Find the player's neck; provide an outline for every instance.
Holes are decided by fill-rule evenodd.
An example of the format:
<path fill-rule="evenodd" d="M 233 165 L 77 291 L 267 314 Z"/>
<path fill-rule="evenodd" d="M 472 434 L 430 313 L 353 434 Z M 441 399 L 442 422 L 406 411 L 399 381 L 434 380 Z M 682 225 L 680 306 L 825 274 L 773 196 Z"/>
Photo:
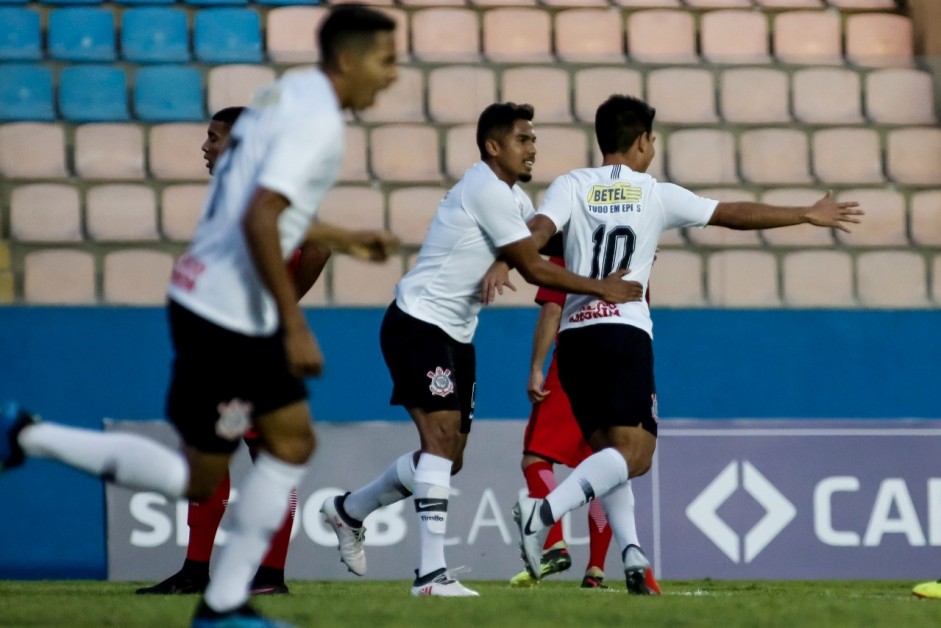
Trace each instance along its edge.
<path fill-rule="evenodd" d="M 517 175 L 506 171 L 502 168 L 499 165 L 495 160 L 485 159 L 483 160 L 499 179 L 512 188 L 517 183 L 519 179 Z"/>
<path fill-rule="evenodd" d="M 624 165 L 636 172 L 644 172 L 642 165 L 636 155 L 630 153 L 618 153 L 604 154 L 603 159 L 602 166 L 619 165 Z"/>
<path fill-rule="evenodd" d="M 320 65 L 320 69 L 324 74 L 330 83 L 341 109 L 345 110 L 351 108 L 350 97 L 348 93 L 349 89 L 343 77 L 340 73 Z"/>

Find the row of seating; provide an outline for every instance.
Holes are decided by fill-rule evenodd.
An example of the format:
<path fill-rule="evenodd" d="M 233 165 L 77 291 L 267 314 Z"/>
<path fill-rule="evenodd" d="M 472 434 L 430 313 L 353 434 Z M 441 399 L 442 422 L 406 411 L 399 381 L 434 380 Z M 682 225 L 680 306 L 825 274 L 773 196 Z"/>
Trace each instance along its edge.
<path fill-rule="evenodd" d="M 540 4 L 549 7 L 592 6 L 615 6 L 631 8 L 642 8 L 659 7 L 674 8 L 683 6 L 696 9 L 733 8 L 748 8 L 752 7 L 771 9 L 804 8 L 819 8 L 830 7 L 846 11 L 857 11 L 897 9 L 898 0 L 610 0 L 521 0 L 444 0 L 369 0 L 366 4 L 382 6 L 402 5 L 419 7 L 445 5 L 461 6 L 468 5 L 482 7 L 505 5 L 519 6 Z M 187 4 L 196 6 L 219 5 L 245 5 L 251 3 L 273 6 L 298 4 L 302 5 L 337 4 L 353 0 L 336 0 L 322 3 L 315 0 L 180 0 Z M 174 4 L 179 0 L 114 0 L 117 4 L 136 5 L 163 5 Z M 100 4 L 102 0 L 42 0 L 41 4 L 56 5 L 83 5 Z M 0 0 L 0 4 L 25 4 L 35 0 Z"/>
<path fill-rule="evenodd" d="M 682 63 L 763 64 L 773 61 L 800 64 L 841 64 L 844 60 L 864 68 L 912 64 L 913 29 L 910 17 L 887 13 L 859 13 L 842 17 L 839 12 L 795 10 L 769 15 L 760 11 L 728 9 L 695 14 L 684 10 L 642 10 L 623 14 L 616 9 L 567 9 L 554 14 L 539 8 L 496 8 L 481 12 L 466 8 L 438 7 L 406 12 L 400 9 L 386 9 L 398 22 L 399 51 L 421 62 L 473 62 L 483 59 L 499 63 L 566 61 L 574 63 L 624 63 L 626 54 L 636 63 Z M 63 8 L 51 12 L 48 22 L 48 45 L 43 49 L 38 11 L 9 7 L 0 9 L 0 60 L 38 60 L 45 55 L 67 61 L 108 61 L 119 58 L 115 40 L 120 39 L 120 58 L 136 62 L 185 62 L 191 59 L 187 13 L 180 9 L 154 7 L 122 11 L 119 38 L 115 35 L 115 14 L 108 8 Z M 196 11 L 192 24 L 193 58 L 208 63 L 259 62 L 263 59 L 260 13 L 252 9 L 213 8 Z M 318 58 L 314 34 L 327 9 L 323 7 L 283 7 L 266 12 L 267 55 L 275 62 L 311 62 Z"/>

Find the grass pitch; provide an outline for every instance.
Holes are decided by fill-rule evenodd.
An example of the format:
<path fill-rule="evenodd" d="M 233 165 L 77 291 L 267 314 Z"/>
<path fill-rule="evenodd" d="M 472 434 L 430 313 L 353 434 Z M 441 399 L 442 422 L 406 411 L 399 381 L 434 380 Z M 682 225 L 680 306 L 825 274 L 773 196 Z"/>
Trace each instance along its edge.
<path fill-rule="evenodd" d="M 255 598 L 255 604 L 263 613 L 301 627 L 416 628 L 420 626 L 490 628 L 587 628 L 596 626 L 681 627 L 789 626 L 838 627 L 856 626 L 935 627 L 941 624 L 941 602 L 918 600 L 911 595 L 912 582 L 882 581 L 661 581 L 664 593 L 659 599 L 628 596 L 619 580 L 608 590 L 580 590 L 575 582 L 546 581 L 532 589 L 513 589 L 503 582 L 467 581 L 468 585 L 482 593 L 480 599 L 409 598 L 409 581 L 371 581 L 289 582 L 290 596 Z M 90 626 L 130 626 L 187 627 L 198 597 L 194 596 L 155 597 L 134 595 L 136 584 L 77 581 L 0 582 L 0 627 Z"/>

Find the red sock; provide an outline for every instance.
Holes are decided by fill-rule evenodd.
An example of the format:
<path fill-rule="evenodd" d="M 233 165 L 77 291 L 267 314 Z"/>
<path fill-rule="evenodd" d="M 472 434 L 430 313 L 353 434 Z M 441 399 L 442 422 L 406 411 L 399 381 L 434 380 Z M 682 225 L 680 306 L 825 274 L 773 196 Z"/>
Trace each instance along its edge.
<path fill-rule="evenodd" d="M 189 539 L 186 558 L 190 560 L 209 563 L 214 541 L 218 528 L 225 511 L 229 496 L 230 486 L 230 478 L 227 473 L 210 499 L 200 502 L 190 501 L 188 513 Z"/>
<path fill-rule="evenodd" d="M 604 572 L 605 559 L 612 537 L 612 532 L 600 500 L 593 500 L 590 505 L 588 513 L 588 519 L 590 550 L 588 569 L 595 567 Z"/>
<path fill-rule="evenodd" d="M 292 492 L 290 501 L 289 508 L 282 526 L 272 539 L 268 553 L 261 562 L 262 566 L 284 571 L 290 539 L 296 513 L 298 497 L 296 489 Z"/>
<path fill-rule="evenodd" d="M 557 485 L 552 466 L 549 462 L 541 460 L 530 464 L 523 470 L 529 492 L 529 496 L 535 498 L 545 498 Z M 557 521 L 552 527 L 544 545 L 545 550 L 563 540 L 561 521 Z"/>

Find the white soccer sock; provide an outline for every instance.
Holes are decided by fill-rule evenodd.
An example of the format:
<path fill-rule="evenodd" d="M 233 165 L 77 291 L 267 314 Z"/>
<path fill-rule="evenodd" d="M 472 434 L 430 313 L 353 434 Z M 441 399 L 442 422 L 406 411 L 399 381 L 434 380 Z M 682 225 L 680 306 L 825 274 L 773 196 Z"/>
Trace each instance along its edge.
<path fill-rule="evenodd" d="M 423 576 L 446 566 L 444 554 L 444 543 L 446 528 L 448 502 L 452 461 L 427 453 L 421 453 L 414 476 L 414 501 L 420 524 L 420 564 L 418 575 Z"/>
<path fill-rule="evenodd" d="M 384 473 L 365 486 L 349 494 L 343 502 L 343 510 L 352 518 L 362 521 L 372 512 L 382 507 L 395 503 L 412 495 L 414 491 L 414 481 L 416 469 L 414 462 L 414 452 L 410 452 L 400 457 L 387 468 Z"/>
<path fill-rule="evenodd" d="M 283 523 L 292 493 L 306 471 L 306 466 L 291 464 L 277 459 L 267 452 L 261 452 L 248 474 L 234 506 L 233 530 L 229 531 L 228 540 L 212 570 L 210 582 L 205 594 L 206 605 L 218 612 L 225 612 L 240 607 L 249 598 L 250 584 L 273 536 Z"/>
<path fill-rule="evenodd" d="M 628 480 L 602 497 L 601 501 L 614 537 L 622 553 L 628 545 L 640 545 L 636 528 L 635 513 L 635 502 L 631 482 Z"/>
<path fill-rule="evenodd" d="M 172 498 L 182 497 L 185 493 L 189 479 L 188 464 L 182 455 L 149 439 L 130 434 L 68 427 L 51 423 L 42 422 L 27 427 L 20 432 L 17 441 L 28 456 L 53 459 L 128 488 L 155 491 Z"/>
<path fill-rule="evenodd" d="M 558 521 L 566 513 L 586 503 L 591 499 L 604 496 L 608 492 L 628 479 L 628 468 L 624 457 L 614 448 L 605 448 L 589 457 L 576 467 L 568 477 L 546 497 L 554 521 Z"/>

